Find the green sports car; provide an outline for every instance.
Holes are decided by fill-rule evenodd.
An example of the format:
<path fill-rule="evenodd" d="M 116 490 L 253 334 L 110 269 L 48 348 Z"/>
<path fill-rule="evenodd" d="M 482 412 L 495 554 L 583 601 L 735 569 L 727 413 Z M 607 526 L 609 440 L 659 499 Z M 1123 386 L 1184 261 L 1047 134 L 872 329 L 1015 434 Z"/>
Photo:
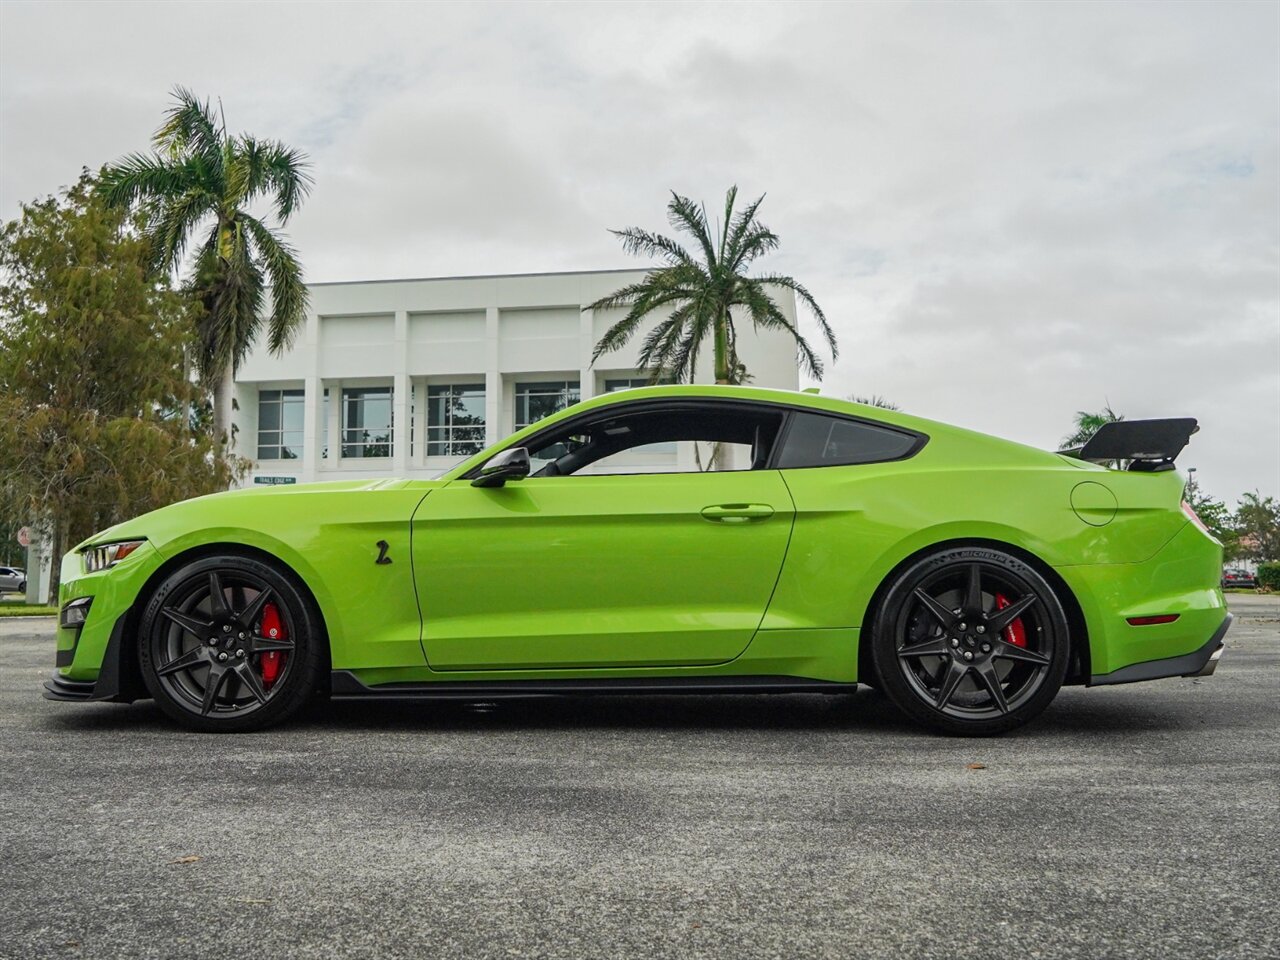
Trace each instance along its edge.
<path fill-rule="evenodd" d="M 1213 672 L 1230 619 L 1219 584 L 1221 548 L 1182 501 L 1183 483 L 1172 464 L 1196 427 L 1192 419 L 1108 424 L 1081 450 L 1053 453 L 887 410 L 807 394 L 738 387 L 669 386 L 630 390 L 585 401 L 535 423 L 433 480 L 348 481 L 239 490 L 174 504 L 101 532 L 62 559 L 56 672 L 44 688 L 51 699 L 129 702 L 149 696 L 178 723 L 204 731 L 245 731 L 280 722 L 312 699 L 482 699 L 569 694 L 842 693 L 873 684 L 908 716 L 943 732 L 982 735 L 1008 731 L 1042 712 L 1063 684 L 1102 685 Z"/>

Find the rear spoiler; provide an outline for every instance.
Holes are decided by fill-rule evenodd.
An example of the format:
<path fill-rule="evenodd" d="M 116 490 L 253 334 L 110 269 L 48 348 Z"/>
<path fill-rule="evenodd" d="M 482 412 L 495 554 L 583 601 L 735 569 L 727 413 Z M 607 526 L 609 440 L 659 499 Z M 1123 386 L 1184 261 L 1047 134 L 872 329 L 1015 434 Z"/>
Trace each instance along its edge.
<path fill-rule="evenodd" d="M 1063 455 L 1098 463 L 1128 462 L 1127 469 L 1132 471 L 1153 472 L 1172 470 L 1176 458 L 1186 446 L 1190 438 L 1199 428 L 1195 418 L 1174 418 L 1172 419 L 1128 420 L 1105 423 L 1083 446 L 1057 451 Z"/>

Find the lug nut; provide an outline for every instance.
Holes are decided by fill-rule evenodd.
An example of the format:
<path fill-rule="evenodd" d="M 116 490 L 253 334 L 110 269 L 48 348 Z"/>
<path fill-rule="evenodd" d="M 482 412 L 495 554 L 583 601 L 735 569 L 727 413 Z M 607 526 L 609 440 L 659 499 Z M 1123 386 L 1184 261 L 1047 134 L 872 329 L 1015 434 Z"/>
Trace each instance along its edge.
<path fill-rule="evenodd" d="M 240 658 L 244 657 L 245 653 L 244 649 L 236 649 L 236 657 Z"/>
<path fill-rule="evenodd" d="M 959 647 L 959 642 L 958 638 L 953 637 L 950 641 L 951 647 Z"/>
<path fill-rule="evenodd" d="M 228 659 L 228 655 L 225 651 L 218 654 L 218 660 L 224 662 Z"/>
<path fill-rule="evenodd" d="M 984 643 L 981 647 L 982 653 L 986 653 L 990 652 L 991 648 L 991 644 Z"/>
<path fill-rule="evenodd" d="M 229 633 L 232 629 L 229 624 L 225 624 L 221 627 L 224 633 Z"/>
<path fill-rule="evenodd" d="M 238 633 L 238 637 L 241 641 L 242 640 L 246 639 L 246 633 L 244 632 L 240 632 Z"/>
<path fill-rule="evenodd" d="M 976 632 L 979 634 L 985 634 L 985 626 L 979 624 L 976 628 Z"/>
<path fill-rule="evenodd" d="M 963 657 L 967 660 L 971 660 L 974 658 L 974 654 L 970 651 L 965 651 Z"/>
<path fill-rule="evenodd" d="M 959 630 L 963 631 L 967 629 L 967 624 L 963 622 L 959 624 Z"/>
<path fill-rule="evenodd" d="M 216 646 L 219 642 L 216 637 L 210 637 L 207 643 L 211 646 Z"/>

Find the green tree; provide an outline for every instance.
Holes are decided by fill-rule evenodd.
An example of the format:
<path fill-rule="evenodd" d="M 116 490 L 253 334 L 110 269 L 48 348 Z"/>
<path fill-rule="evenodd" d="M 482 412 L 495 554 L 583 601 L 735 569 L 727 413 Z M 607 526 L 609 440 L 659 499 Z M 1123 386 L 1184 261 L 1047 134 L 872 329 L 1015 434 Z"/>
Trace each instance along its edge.
<path fill-rule="evenodd" d="M 308 295 L 296 253 L 278 230 L 248 211 L 256 201 L 270 200 L 279 227 L 284 226 L 311 189 L 306 156 L 275 140 L 259 140 L 247 134 L 230 136 L 209 105 L 188 90 L 178 87 L 173 94 L 175 102 L 152 140 L 157 152 L 129 155 L 102 172 L 101 189 L 110 206 L 142 206 L 148 213 L 147 237 L 152 267 L 167 276 L 179 269 L 192 238 L 198 239 L 194 262 L 184 286 L 205 307 L 197 322 L 195 363 L 203 384 L 213 391 L 215 430 L 230 442 L 231 382 L 265 324 L 268 348 L 279 354 L 290 345 L 304 319 Z M 270 281 L 270 312 L 263 311 Z"/>
<path fill-rule="evenodd" d="M 1258 491 L 1242 495 L 1235 516 L 1235 528 L 1240 548 L 1239 555 L 1257 561 L 1280 561 L 1280 504 L 1272 497 L 1262 497 Z"/>
<path fill-rule="evenodd" d="M 1108 404 L 1099 412 L 1077 411 L 1073 431 L 1064 438 L 1061 445 L 1063 449 L 1071 449 L 1083 446 L 1105 423 L 1124 421 L 1124 416 L 1114 412 Z"/>
<path fill-rule="evenodd" d="M 87 173 L 62 196 L 24 205 L 20 217 L 0 227 L 0 482 L 0 496 L 49 536 L 57 558 L 91 532 L 167 503 L 225 488 L 240 466 L 220 455 L 219 444 L 192 409 L 201 399 L 186 375 L 185 352 L 191 340 L 193 304 L 152 272 L 144 217 L 108 207 L 95 192 L 93 180 Z"/>
<path fill-rule="evenodd" d="M 698 254 L 690 254 L 677 240 L 636 227 L 613 231 L 629 254 L 662 260 L 664 265 L 650 270 L 643 280 L 624 287 L 590 305 L 594 309 L 628 308 L 624 317 L 612 325 L 595 346 L 593 361 L 626 345 L 649 316 L 659 310 L 667 314 L 645 338 L 640 353 L 640 368 L 649 371 L 654 383 L 664 379 L 692 383 L 699 353 L 706 339 L 713 341 L 715 382 L 724 384 L 744 382 L 749 376 L 738 355 L 735 309 L 757 329 L 784 330 L 794 339 L 801 362 L 808 373 L 819 379 L 824 371 L 821 360 L 790 319 L 785 316 L 768 291 L 769 286 L 789 289 L 813 312 L 834 359 L 838 354 L 837 343 L 825 315 L 807 289 L 790 276 L 770 272 L 749 277 L 747 270 L 754 261 L 779 247 L 779 237 L 756 218 L 763 196 L 735 213 L 736 186 L 726 194 L 723 221 L 713 230 L 703 206 L 673 192 L 667 210 L 671 227 L 693 239 Z"/>

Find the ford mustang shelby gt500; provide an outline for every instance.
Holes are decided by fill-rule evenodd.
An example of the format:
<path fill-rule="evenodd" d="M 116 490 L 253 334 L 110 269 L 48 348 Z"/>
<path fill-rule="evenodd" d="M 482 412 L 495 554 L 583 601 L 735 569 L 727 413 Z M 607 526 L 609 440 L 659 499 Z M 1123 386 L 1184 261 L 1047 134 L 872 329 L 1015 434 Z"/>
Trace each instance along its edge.
<path fill-rule="evenodd" d="M 1219 585 L 1221 548 L 1185 505 L 1173 461 L 1196 427 L 1191 419 L 1108 424 L 1081 450 L 1052 453 L 891 411 L 806 394 L 737 387 L 671 386 L 631 390 L 587 400 L 532 425 L 433 480 L 344 481 L 234 491 L 179 503 L 113 527 L 83 542 L 62 560 L 56 672 L 45 688 L 51 699 L 128 702 L 149 696 L 172 718 L 199 731 L 242 731 L 280 722 L 312 698 L 474 698 L 596 693 L 845 692 L 870 683 L 915 720 L 952 734 L 992 734 L 1012 729 L 1040 713 L 1064 683 L 1096 685 L 1211 673 L 1230 621 Z"/>

